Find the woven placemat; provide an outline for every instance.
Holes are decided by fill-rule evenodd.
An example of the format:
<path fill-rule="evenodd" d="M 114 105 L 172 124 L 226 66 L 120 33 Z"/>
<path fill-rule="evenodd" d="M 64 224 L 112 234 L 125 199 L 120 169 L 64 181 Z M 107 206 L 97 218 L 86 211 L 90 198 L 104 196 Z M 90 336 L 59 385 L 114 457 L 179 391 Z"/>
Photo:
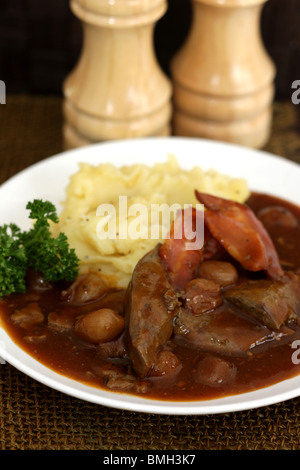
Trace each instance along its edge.
<path fill-rule="evenodd" d="M 0 105 L 0 184 L 11 176 L 29 166 L 43 159 L 61 152 L 62 148 L 62 115 L 61 98 L 57 96 L 45 96 L 45 97 L 21 95 L 8 95 L 6 101 L 6 105 Z"/>
<path fill-rule="evenodd" d="M 194 416 L 169 416 L 130 412 L 91 404 L 69 396 L 47 387 L 22 373 L 9 364 L 0 364 L 0 450 L 7 450 L 271 450 L 299 450 L 300 422 L 300 399 L 294 399 L 279 404 L 246 411 L 216 415 Z M 61 97 L 8 96 L 6 105 L 0 107 L 0 183 L 22 169 L 61 150 Z M 296 109 L 289 103 L 276 103 L 274 115 L 274 125 L 272 137 L 266 149 L 300 163 L 300 140 Z"/>
<path fill-rule="evenodd" d="M 300 400 L 296 399 L 287 401 L 281 404 L 260 408 L 254 410 L 217 415 L 195 416 L 168 416 L 129 412 L 88 403 L 53 390 L 24 375 L 8 364 L 0 366 L 0 449 L 5 450 L 149 450 L 299 450 Z"/>

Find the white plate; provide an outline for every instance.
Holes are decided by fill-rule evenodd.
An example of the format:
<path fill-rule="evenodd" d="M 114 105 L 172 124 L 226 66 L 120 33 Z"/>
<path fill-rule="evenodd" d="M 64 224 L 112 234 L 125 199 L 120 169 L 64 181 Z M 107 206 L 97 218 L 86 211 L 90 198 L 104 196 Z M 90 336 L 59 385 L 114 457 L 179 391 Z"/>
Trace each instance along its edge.
<path fill-rule="evenodd" d="M 177 138 L 150 138 L 103 143 L 66 152 L 44 160 L 24 170 L 0 186 L 0 224 L 14 222 L 24 229 L 28 227 L 27 212 L 25 208 L 28 201 L 37 198 L 44 198 L 53 202 L 59 211 L 61 202 L 65 197 L 65 189 L 69 180 L 69 176 L 78 170 L 78 163 L 83 161 L 95 164 L 103 162 L 111 162 L 117 165 L 129 164 L 139 162 L 150 165 L 159 161 L 165 161 L 168 153 L 174 154 L 183 168 L 190 168 L 197 165 L 205 169 L 214 168 L 223 173 L 236 177 L 245 177 L 251 189 L 284 198 L 296 204 L 300 204 L 300 165 L 263 152 L 233 145 L 197 139 Z M 232 412 L 261 407 L 291 399 L 300 395 L 300 376 L 282 382 L 256 391 L 214 400 L 185 402 L 167 402 L 141 398 L 124 394 L 105 391 L 82 384 L 58 374 L 47 368 L 28 355 L 13 342 L 4 330 L 0 328 L 0 357 L 24 373 L 42 383 L 59 391 L 89 402 L 120 409 L 159 414 L 195 415 Z"/>

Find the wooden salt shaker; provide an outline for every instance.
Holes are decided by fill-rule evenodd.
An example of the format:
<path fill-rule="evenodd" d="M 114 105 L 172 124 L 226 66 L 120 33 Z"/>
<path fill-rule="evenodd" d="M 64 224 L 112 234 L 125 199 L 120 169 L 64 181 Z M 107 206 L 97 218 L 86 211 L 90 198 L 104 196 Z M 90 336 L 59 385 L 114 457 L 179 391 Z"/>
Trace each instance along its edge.
<path fill-rule="evenodd" d="M 174 103 L 173 133 L 177 135 L 202 137 L 230 142 L 257 148 L 263 147 L 268 142 L 272 120 L 272 105 L 274 94 L 274 84 L 275 68 L 263 45 L 260 30 L 260 19 L 262 7 L 266 0 L 193 0 L 193 21 L 186 41 L 171 63 L 171 70 L 174 92 L 173 105 Z"/>
<path fill-rule="evenodd" d="M 166 12 L 167 0 L 71 0 L 71 10 L 82 22 L 84 35 L 83 48 L 77 64 L 63 84 L 64 102 L 63 108 L 64 116 L 64 145 L 66 149 L 106 140 L 120 139 L 147 136 L 164 136 L 171 133 L 170 124 L 172 113 L 171 97 L 172 93 L 172 85 L 159 66 L 155 55 L 153 43 L 153 32 L 156 21 Z"/>

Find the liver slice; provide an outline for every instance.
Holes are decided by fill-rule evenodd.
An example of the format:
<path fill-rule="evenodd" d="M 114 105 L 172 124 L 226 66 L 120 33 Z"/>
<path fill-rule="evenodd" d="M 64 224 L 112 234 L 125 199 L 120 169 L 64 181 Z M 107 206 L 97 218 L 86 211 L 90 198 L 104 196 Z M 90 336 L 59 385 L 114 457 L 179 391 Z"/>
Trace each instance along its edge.
<path fill-rule="evenodd" d="M 230 288 L 223 293 L 227 300 L 258 320 L 270 328 L 275 329 L 279 329 L 284 323 L 300 314 L 300 285 L 298 276 L 291 273 L 285 275 L 282 280 L 274 281 L 266 279 L 260 280 L 250 280 L 244 281 Z"/>
<path fill-rule="evenodd" d="M 280 331 L 273 331 L 261 324 L 251 318 L 244 317 L 229 309 L 222 310 L 198 315 L 194 315 L 183 309 L 176 318 L 174 330 L 177 340 L 197 349 L 214 353 L 242 356 L 246 354 L 257 346 L 262 344 L 279 338 L 293 332 L 288 329 Z"/>
<path fill-rule="evenodd" d="M 170 285 L 161 259 L 159 255 L 159 245 L 143 257 L 137 264 L 134 270 L 131 281 L 127 290 L 125 304 L 125 340 L 127 345 L 129 357 L 131 359 L 134 370 L 139 377 L 144 377 L 147 375 L 154 364 L 158 350 L 170 339 L 173 331 L 173 319 L 179 310 L 180 304 L 174 291 Z"/>

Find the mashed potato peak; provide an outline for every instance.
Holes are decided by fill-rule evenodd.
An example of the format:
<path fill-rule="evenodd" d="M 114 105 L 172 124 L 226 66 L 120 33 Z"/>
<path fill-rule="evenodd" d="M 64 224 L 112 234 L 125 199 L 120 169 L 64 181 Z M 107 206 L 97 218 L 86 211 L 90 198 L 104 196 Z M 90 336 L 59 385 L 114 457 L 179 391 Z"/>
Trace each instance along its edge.
<path fill-rule="evenodd" d="M 71 176 L 67 189 L 59 224 L 53 228 L 53 233 L 61 231 L 67 235 L 70 246 L 74 248 L 81 261 L 80 268 L 82 272 L 97 270 L 111 277 L 112 283 L 125 287 L 138 260 L 161 240 L 168 229 L 159 219 L 160 228 L 155 231 L 160 237 L 153 238 L 151 230 L 153 224 L 152 209 L 156 208 L 159 212 L 163 206 L 172 206 L 197 205 L 194 189 L 243 203 L 247 199 L 249 192 L 246 181 L 221 174 L 213 169 L 204 172 L 199 166 L 187 171 L 180 168 L 175 157 L 170 155 L 165 162 L 148 166 L 141 164 L 119 167 L 107 163 L 95 166 L 85 163 L 80 164 L 78 172 Z M 116 223 L 114 226 L 112 220 L 104 210 L 107 204 L 113 209 Z M 127 216 L 122 218 L 124 206 L 120 206 L 120 201 L 126 202 Z M 107 235 L 105 239 L 103 233 L 109 233 L 109 227 L 114 227 L 114 236 Z M 132 227 L 136 228 L 140 235 L 132 238 Z M 147 209 L 147 214 L 136 211 L 139 206 Z M 172 211 L 170 211 L 170 224 L 172 221 Z"/>

